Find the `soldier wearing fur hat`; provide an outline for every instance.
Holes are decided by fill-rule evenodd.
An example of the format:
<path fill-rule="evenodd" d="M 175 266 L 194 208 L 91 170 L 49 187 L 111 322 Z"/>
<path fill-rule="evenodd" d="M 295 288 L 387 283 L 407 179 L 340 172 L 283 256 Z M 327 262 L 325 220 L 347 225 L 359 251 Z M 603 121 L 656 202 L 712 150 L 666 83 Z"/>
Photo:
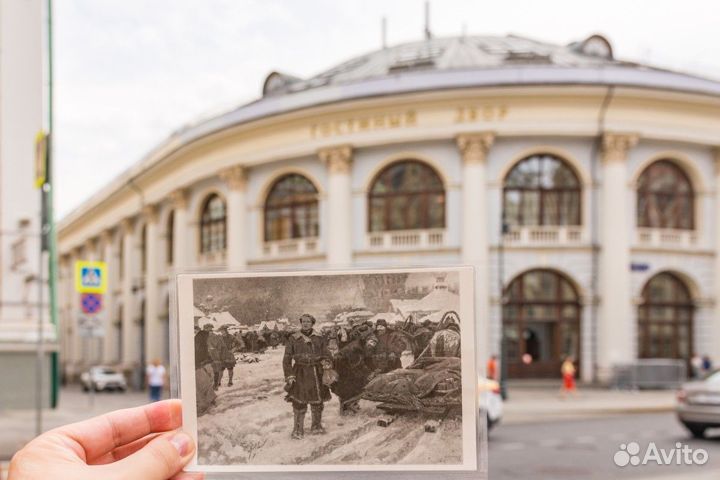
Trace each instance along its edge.
<path fill-rule="evenodd" d="M 393 349 L 393 337 L 391 333 L 388 329 L 387 321 L 381 318 L 376 321 L 375 328 L 375 336 L 377 339 L 377 344 L 372 354 L 370 363 L 372 367 L 374 375 L 385 373 L 402 367 L 399 354 Z"/>
<path fill-rule="evenodd" d="M 285 388 L 287 395 L 285 399 L 293 404 L 294 425 L 291 437 L 298 440 L 304 436 L 304 421 L 308 403 L 311 408 L 312 421 L 310 434 L 317 434 L 326 433 L 321 423 L 323 404 L 331 399 L 331 394 L 327 386 L 322 383 L 323 370 L 331 368 L 330 358 L 325 338 L 312 329 L 316 321 L 312 315 L 304 314 L 300 317 L 300 331 L 291 334 L 287 340 L 283 360 L 283 370 L 286 383 Z"/>

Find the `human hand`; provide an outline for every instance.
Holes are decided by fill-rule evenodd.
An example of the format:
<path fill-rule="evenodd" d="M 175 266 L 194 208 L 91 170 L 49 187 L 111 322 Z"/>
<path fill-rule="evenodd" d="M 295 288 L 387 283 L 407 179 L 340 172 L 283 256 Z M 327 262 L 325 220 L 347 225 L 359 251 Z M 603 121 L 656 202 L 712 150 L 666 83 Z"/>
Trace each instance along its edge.
<path fill-rule="evenodd" d="M 15 454 L 10 464 L 8 480 L 43 480 L 51 478 L 67 478 L 77 480 L 96 480 L 100 478 L 110 480 L 142 479 L 147 480 L 202 480 L 203 474 L 181 472 L 182 468 L 189 462 L 195 451 L 194 441 L 185 433 L 177 430 L 181 425 L 181 403 L 177 400 L 168 400 L 140 407 L 116 411 L 81 422 L 63 426 L 40 435 Z"/>

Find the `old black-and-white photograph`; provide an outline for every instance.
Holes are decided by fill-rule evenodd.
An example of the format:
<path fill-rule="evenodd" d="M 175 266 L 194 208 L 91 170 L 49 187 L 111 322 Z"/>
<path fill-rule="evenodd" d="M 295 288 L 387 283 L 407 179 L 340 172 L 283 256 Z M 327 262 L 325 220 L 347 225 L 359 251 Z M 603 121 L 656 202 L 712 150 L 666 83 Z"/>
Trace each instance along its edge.
<path fill-rule="evenodd" d="M 472 270 L 465 268 L 442 269 L 242 275 L 220 274 L 179 276 L 179 292 L 182 376 L 182 393 L 186 406 L 186 425 L 196 429 L 198 445 L 197 467 L 236 467 L 240 470 L 305 469 L 334 466 L 341 470 L 371 467 L 467 469 L 475 466 L 475 448 L 474 325 L 472 303 Z"/>

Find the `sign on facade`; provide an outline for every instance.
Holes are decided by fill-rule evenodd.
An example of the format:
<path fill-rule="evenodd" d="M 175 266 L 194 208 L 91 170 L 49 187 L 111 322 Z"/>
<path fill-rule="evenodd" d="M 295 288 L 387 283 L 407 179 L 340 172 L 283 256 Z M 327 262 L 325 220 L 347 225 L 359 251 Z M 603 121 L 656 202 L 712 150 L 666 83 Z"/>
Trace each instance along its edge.
<path fill-rule="evenodd" d="M 102 294 L 106 292 L 107 286 L 107 270 L 105 262 L 95 261 L 77 261 L 75 264 L 75 281 L 76 291 L 80 293 L 89 293 Z"/>
<path fill-rule="evenodd" d="M 91 338 L 102 338 L 105 334 L 102 319 L 99 315 L 80 315 L 78 319 L 78 334 L 80 337 Z"/>
<path fill-rule="evenodd" d="M 81 294 L 81 309 L 84 314 L 95 314 L 100 312 L 102 308 L 102 294 L 89 293 Z"/>

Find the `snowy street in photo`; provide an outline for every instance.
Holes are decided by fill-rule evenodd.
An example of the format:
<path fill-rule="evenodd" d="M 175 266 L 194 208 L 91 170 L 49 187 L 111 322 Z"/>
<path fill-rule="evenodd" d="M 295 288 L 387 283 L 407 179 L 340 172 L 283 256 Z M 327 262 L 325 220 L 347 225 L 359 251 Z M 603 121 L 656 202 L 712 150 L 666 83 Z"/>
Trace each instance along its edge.
<path fill-rule="evenodd" d="M 199 464 L 305 465 L 310 464 L 336 465 L 407 464 L 462 464 L 462 418 L 445 418 L 435 433 L 425 432 L 424 425 L 428 417 L 415 413 L 402 414 L 387 427 L 377 426 L 377 420 L 384 413 L 376 407 L 377 403 L 361 400 L 359 413 L 352 416 L 340 416 L 337 397 L 326 403 L 323 414 L 323 423 L 327 433 L 323 435 L 309 435 L 310 415 L 309 409 L 305 419 L 305 436 L 301 441 L 289 438 L 293 425 L 292 405 L 284 400 L 282 360 L 284 350 L 282 346 L 257 355 L 260 361 L 256 363 L 238 362 L 234 370 L 234 385 L 229 387 L 226 371 L 214 403 L 204 415 L 198 416 Z"/>

